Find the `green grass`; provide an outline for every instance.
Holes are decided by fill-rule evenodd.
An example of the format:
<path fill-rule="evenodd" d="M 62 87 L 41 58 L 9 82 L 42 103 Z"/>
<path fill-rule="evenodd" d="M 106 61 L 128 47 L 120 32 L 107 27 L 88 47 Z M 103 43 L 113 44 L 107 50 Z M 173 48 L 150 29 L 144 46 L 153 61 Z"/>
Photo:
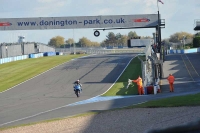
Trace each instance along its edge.
<path fill-rule="evenodd" d="M 128 83 L 128 79 L 137 79 L 139 75 L 142 76 L 141 63 L 140 61 L 137 57 L 135 58 L 131 61 L 129 65 L 124 72 L 117 81 L 108 92 L 107 92 L 102 96 L 108 96 L 125 95 L 134 95 L 138 94 L 137 89 L 137 85 L 134 83 L 131 84 L 128 89 L 126 87 Z"/>
<path fill-rule="evenodd" d="M 146 55 L 140 55 L 138 56 L 141 60 L 146 61 Z"/>
<path fill-rule="evenodd" d="M 51 68 L 68 61 L 74 58 L 80 57 L 85 55 L 64 55 L 60 56 L 56 56 L 37 58 L 27 59 L 13 62 L 2 64 L 0 66 L 0 92 L 4 91 L 18 84 L 35 76 Z"/>
<path fill-rule="evenodd" d="M 145 103 L 140 104 L 127 107 L 125 108 L 150 108 L 167 107 L 172 107 L 189 106 L 200 106 L 200 93 L 196 94 L 195 94 L 183 96 L 178 96 L 162 99 L 149 101 Z"/>

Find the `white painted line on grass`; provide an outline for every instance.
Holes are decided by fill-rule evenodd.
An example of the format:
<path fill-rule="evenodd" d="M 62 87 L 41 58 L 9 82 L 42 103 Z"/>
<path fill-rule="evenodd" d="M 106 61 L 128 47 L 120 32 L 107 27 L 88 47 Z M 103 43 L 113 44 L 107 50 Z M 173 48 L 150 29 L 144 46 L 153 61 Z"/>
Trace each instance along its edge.
<path fill-rule="evenodd" d="M 129 62 L 121 73 L 117 78 L 113 84 L 112 84 L 108 90 L 101 94 L 97 96 L 96 97 L 100 96 L 104 94 L 110 90 L 117 81 L 121 76 L 124 72 L 132 60 L 136 57 L 138 56 L 134 56 Z"/>
<path fill-rule="evenodd" d="M 107 101 L 118 99 L 130 98 L 134 97 L 147 96 L 145 95 L 130 95 L 128 96 L 104 96 L 106 97 L 103 96 L 95 97 L 88 99 L 80 101 L 67 105 L 68 106 L 72 106 L 81 105 L 85 104 L 98 102 Z"/>

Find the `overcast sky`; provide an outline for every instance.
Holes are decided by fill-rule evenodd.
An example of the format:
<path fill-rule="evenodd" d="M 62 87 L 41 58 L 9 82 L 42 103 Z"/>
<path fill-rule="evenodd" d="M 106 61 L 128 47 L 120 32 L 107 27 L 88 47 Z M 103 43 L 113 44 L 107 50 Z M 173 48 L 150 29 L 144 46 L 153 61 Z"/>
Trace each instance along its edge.
<path fill-rule="evenodd" d="M 87 16 L 110 15 L 123 15 L 146 14 L 156 14 L 158 10 L 157 5 L 157 0 L 0 0 L 0 18 L 16 18 L 39 17 L 56 17 L 79 16 Z M 101 35 L 98 37 L 94 37 L 93 32 L 95 31 L 92 29 L 58 29 L 56 30 L 35 30 L 1 31 L 0 39 L 0 43 L 5 42 L 17 42 L 18 36 L 22 35 L 26 37 L 26 41 L 31 42 L 33 41 L 47 44 L 51 38 L 59 35 L 64 37 L 65 39 L 72 38 L 77 42 L 79 38 L 86 37 L 90 40 L 100 42 L 104 40 L 109 32 L 120 33 L 124 35 L 131 31 L 136 31 L 137 34 L 141 36 L 151 36 L 155 29 L 142 29 L 116 30 L 100 31 Z M 183 31 L 188 32 L 194 34 L 194 22 L 196 19 L 200 19 L 199 12 L 200 14 L 200 0 L 162 0 L 165 4 L 159 3 L 159 10 L 161 15 L 161 19 L 165 19 L 165 29 L 162 29 L 162 39 L 167 38 L 174 33 Z"/>

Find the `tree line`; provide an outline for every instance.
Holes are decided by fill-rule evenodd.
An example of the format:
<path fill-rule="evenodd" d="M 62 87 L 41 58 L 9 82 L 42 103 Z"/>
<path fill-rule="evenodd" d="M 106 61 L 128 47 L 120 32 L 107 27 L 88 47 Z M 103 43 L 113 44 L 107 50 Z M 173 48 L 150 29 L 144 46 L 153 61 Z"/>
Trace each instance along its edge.
<path fill-rule="evenodd" d="M 101 42 L 102 43 L 92 41 L 85 37 L 80 38 L 78 42 L 75 42 L 73 38 L 68 38 L 66 41 L 64 37 L 60 36 L 52 37 L 48 43 L 49 46 L 52 46 L 58 48 L 66 48 L 73 47 L 74 44 L 77 47 L 99 47 L 116 46 L 127 46 L 127 40 L 131 38 L 138 37 L 137 33 L 135 31 L 131 31 L 127 34 L 129 35 L 123 35 L 119 33 L 116 34 L 112 32 L 109 32 L 107 36 L 106 34 L 106 39 Z M 143 36 L 140 38 L 152 38 L 149 36 Z"/>
<path fill-rule="evenodd" d="M 176 49 L 180 49 L 184 48 L 182 49 L 195 48 L 200 47 L 200 33 L 193 34 L 185 32 L 177 32 L 175 33 L 169 36 L 171 37 L 164 39 L 163 40 L 167 46 L 175 47 Z"/>
<path fill-rule="evenodd" d="M 129 35 L 123 35 L 119 33 L 116 34 L 112 32 L 109 32 L 105 39 L 101 42 L 100 43 L 98 42 L 92 41 L 89 39 L 85 37 L 80 38 L 78 42 L 75 42 L 73 38 L 68 38 L 66 41 L 64 37 L 60 36 L 52 37 L 48 43 L 48 45 L 58 48 L 66 48 L 73 47 L 74 44 L 77 47 L 96 47 L 119 46 L 127 46 L 127 40 L 135 37 L 146 38 L 144 39 L 154 38 L 150 36 L 139 36 L 135 31 L 131 31 L 127 34 Z M 168 38 L 161 40 L 164 41 L 166 45 L 170 46 L 174 44 L 175 46 L 175 44 L 180 47 L 184 45 L 187 48 L 196 47 L 200 47 L 200 33 L 194 34 L 189 33 L 185 32 L 177 32 L 173 34 Z"/>

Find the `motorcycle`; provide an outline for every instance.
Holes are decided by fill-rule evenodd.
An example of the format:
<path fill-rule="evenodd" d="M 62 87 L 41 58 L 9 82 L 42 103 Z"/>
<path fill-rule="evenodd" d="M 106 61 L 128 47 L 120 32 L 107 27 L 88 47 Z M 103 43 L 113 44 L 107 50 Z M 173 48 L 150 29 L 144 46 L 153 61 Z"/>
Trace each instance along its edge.
<path fill-rule="evenodd" d="M 81 90 L 81 85 L 77 84 L 74 85 L 74 90 L 77 97 L 80 97 L 80 93 L 82 89 Z"/>

